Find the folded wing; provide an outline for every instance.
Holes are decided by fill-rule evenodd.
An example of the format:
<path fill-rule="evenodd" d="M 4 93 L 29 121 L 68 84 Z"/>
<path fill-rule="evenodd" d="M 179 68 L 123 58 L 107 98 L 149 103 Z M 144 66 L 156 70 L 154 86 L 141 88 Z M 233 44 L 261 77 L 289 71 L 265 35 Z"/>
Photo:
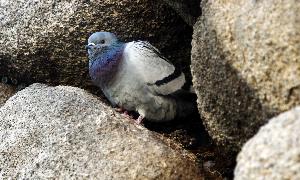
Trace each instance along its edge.
<path fill-rule="evenodd" d="M 177 90 L 181 89 L 185 82 L 185 77 L 183 73 L 175 68 L 171 63 L 169 63 L 167 59 L 161 55 L 159 51 L 149 43 L 144 41 L 133 42 L 127 43 L 126 47 L 124 50 L 124 56 L 134 71 L 138 71 L 146 85 L 157 94 L 162 95 L 167 95 L 177 91 Z"/>

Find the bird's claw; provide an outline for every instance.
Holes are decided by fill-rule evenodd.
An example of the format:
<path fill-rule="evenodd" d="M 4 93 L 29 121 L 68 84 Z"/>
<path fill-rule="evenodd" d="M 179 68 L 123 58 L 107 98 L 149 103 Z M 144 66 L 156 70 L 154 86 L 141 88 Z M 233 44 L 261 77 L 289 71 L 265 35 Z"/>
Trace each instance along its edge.
<path fill-rule="evenodd" d="M 123 115 L 128 118 L 133 119 L 133 116 L 129 115 L 128 111 L 125 110 L 122 114 Z"/>
<path fill-rule="evenodd" d="M 133 116 L 129 115 L 128 111 L 127 111 L 123 108 L 115 108 L 116 111 L 120 113 L 121 113 L 121 115 L 125 116 L 125 117 L 133 119 Z"/>
<path fill-rule="evenodd" d="M 144 117 L 140 115 L 135 121 L 136 124 L 141 124 L 143 121 Z"/>
<path fill-rule="evenodd" d="M 131 115 L 129 115 L 128 110 L 127 112 L 124 108 L 118 107 L 120 108 L 115 108 L 116 111 L 120 113 L 124 116 L 128 118 L 133 119 L 135 120 L 134 121 L 135 123 L 139 125 L 140 124 L 143 122 L 144 118 L 144 117 L 140 115 L 137 119 L 134 119 L 134 117 Z"/>

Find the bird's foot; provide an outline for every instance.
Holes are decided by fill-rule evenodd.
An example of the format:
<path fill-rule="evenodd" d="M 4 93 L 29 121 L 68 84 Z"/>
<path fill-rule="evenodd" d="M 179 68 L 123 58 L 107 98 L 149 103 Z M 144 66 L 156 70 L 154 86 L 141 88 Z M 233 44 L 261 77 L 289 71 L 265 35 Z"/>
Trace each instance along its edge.
<path fill-rule="evenodd" d="M 129 112 L 125 110 L 122 114 L 124 116 L 128 118 L 133 119 L 133 116 L 128 113 Z"/>
<path fill-rule="evenodd" d="M 128 118 L 133 119 L 133 116 L 129 115 L 128 111 L 123 108 L 115 108 L 116 111 L 120 113 L 122 113 L 120 114 Z"/>
<path fill-rule="evenodd" d="M 143 116 L 139 115 L 139 116 L 135 121 L 136 124 L 141 124 L 143 122 L 144 118 Z"/>
<path fill-rule="evenodd" d="M 140 124 L 143 122 L 144 118 L 142 115 L 138 115 L 140 116 L 136 119 L 134 119 L 134 115 L 130 115 L 128 111 L 121 107 L 117 107 L 119 108 L 115 108 L 116 111 L 120 113 L 122 113 L 120 114 L 130 119 L 133 119 L 135 123 L 139 125 Z"/>

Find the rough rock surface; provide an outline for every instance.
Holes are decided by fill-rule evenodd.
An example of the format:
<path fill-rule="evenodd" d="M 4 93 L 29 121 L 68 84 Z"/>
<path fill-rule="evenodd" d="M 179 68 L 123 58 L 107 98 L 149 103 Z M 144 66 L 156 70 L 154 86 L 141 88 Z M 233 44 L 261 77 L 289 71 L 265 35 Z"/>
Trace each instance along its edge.
<path fill-rule="evenodd" d="M 200 5 L 201 0 L 163 0 L 163 1 L 175 10 L 183 19 L 188 25 L 193 26 L 195 23 L 197 19 L 201 14 L 201 10 Z"/>
<path fill-rule="evenodd" d="M 5 103 L 7 99 L 13 95 L 15 93 L 15 89 L 12 87 L 2 83 L 0 83 L 0 106 L 1 106 Z"/>
<path fill-rule="evenodd" d="M 167 145 L 152 132 L 140 126 L 136 125 L 123 117 L 104 104 L 97 98 L 78 88 L 62 86 L 50 87 L 40 84 L 34 84 L 18 93 L 7 101 L 5 105 L 0 108 L 0 178 L 27 179 L 47 178 L 54 179 L 72 179 L 76 178 L 95 179 L 196 179 L 200 178 L 198 169 L 192 160 L 192 156 L 179 148 L 173 149 Z"/>
<path fill-rule="evenodd" d="M 0 3 L 0 76 L 7 76 L 12 79 L 16 79 L 22 82 L 46 82 L 75 85 L 82 87 L 90 83 L 87 71 L 88 65 L 87 55 L 84 46 L 90 34 L 101 30 L 114 32 L 124 40 L 148 40 L 156 46 L 163 52 L 168 52 L 167 56 L 172 55 L 174 60 L 181 62 L 189 59 L 190 51 L 191 29 L 173 10 L 162 3 L 150 0 L 129 1 L 129 0 L 112 1 L 70 0 L 52 0 L 46 1 L 42 0 L 14 1 L 2 0 Z"/>
<path fill-rule="evenodd" d="M 272 119 L 264 126 L 259 131 L 259 132 L 244 145 L 237 159 L 237 166 L 235 170 L 235 180 L 250 179 L 296 179 L 300 179 L 300 163 L 299 159 L 300 155 L 300 130 L 299 132 L 300 124 L 300 106 L 299 106 L 289 111 L 284 113 Z"/>
<path fill-rule="evenodd" d="M 299 29 L 300 13 L 300 3 L 292 0 L 284 1 L 233 1 L 217 1 L 203 0 L 202 5 L 202 16 L 195 25 L 192 46 L 192 71 L 194 84 L 198 97 L 198 105 L 199 111 L 209 132 L 219 145 L 225 146 L 230 150 L 238 151 L 242 144 L 255 133 L 261 125 L 274 115 L 287 110 L 300 104 L 300 33 Z"/>

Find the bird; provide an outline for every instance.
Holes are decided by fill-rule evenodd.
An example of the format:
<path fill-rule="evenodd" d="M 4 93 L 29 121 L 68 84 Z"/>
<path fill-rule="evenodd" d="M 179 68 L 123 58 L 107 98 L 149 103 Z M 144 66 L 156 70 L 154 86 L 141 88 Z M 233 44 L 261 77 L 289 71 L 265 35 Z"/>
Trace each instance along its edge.
<path fill-rule="evenodd" d="M 194 103 L 184 98 L 193 93 L 182 88 L 186 82 L 185 75 L 160 53 L 158 49 L 153 46 L 147 41 L 141 41 L 123 42 L 119 40 L 115 34 L 110 32 L 101 31 L 93 33 L 89 36 L 86 48 L 88 54 L 89 64 L 89 74 L 93 83 L 100 88 L 113 107 L 118 107 L 127 111 L 136 111 L 139 115 L 135 122 L 140 124 L 144 119 L 155 122 L 160 122 L 169 121 L 178 117 L 184 117 L 191 113 L 194 109 Z"/>

